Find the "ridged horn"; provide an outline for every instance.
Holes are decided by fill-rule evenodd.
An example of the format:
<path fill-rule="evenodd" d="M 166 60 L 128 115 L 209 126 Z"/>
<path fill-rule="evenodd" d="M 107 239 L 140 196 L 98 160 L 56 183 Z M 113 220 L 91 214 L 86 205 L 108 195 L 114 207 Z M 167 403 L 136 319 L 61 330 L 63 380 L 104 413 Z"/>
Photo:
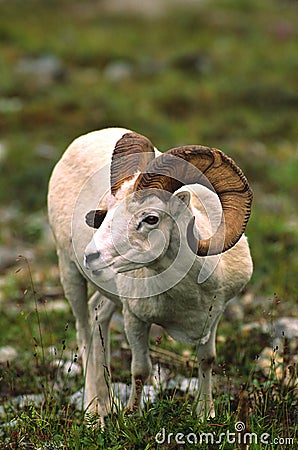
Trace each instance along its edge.
<path fill-rule="evenodd" d="M 143 136 L 134 132 L 130 132 L 123 135 L 116 144 L 112 157 L 110 174 L 111 190 L 112 195 L 115 195 L 118 190 L 124 182 L 128 180 L 138 171 L 144 171 L 149 163 L 155 158 L 154 148 L 150 140 Z"/>
<path fill-rule="evenodd" d="M 197 255 L 202 256 L 218 254 L 227 250 L 235 245 L 243 233 L 250 215 L 251 205 L 253 195 L 246 178 L 241 170 L 234 161 L 220 150 L 201 146 L 184 146 L 169 150 L 151 162 L 147 168 L 147 172 L 138 176 L 134 188 L 136 192 L 146 189 L 156 189 L 163 190 L 173 193 L 183 185 L 192 184 L 203 184 L 210 188 L 209 182 L 219 197 L 222 207 L 222 216 L 221 223 L 214 235 L 207 239 L 197 241 Z M 193 230 L 187 229 L 187 239 L 192 239 L 191 249 L 193 247 L 193 239 L 189 237 L 193 234 Z M 177 157 L 191 164 L 179 164 Z"/>

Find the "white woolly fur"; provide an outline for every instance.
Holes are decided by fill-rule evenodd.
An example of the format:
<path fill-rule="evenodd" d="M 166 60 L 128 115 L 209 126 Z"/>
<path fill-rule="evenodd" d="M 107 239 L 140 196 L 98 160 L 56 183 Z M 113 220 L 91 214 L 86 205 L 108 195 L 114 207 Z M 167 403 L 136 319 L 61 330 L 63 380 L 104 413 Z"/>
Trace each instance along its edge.
<path fill-rule="evenodd" d="M 132 351 L 132 387 L 128 408 L 134 410 L 139 406 L 142 385 L 150 375 L 149 336 L 151 323 L 160 324 L 175 340 L 197 345 L 200 385 L 198 390 L 197 415 L 214 415 L 211 387 L 211 374 L 215 353 L 215 338 L 218 322 L 227 302 L 237 294 L 251 278 L 252 264 L 247 238 L 243 235 L 234 247 L 218 256 L 195 257 L 180 232 L 186 232 L 186 223 L 189 217 L 195 217 L 196 232 L 205 239 L 210 233 L 210 225 L 205 208 L 217 210 L 218 197 L 202 186 L 184 186 L 176 196 L 178 204 L 152 196 L 140 205 L 132 196 L 136 176 L 122 184 L 121 188 L 113 197 L 109 192 L 111 158 L 117 141 L 130 130 L 119 128 L 110 128 L 92 132 L 75 140 L 68 148 L 54 169 L 49 185 L 48 202 L 49 219 L 56 243 L 62 284 L 76 320 L 78 342 L 82 356 L 86 379 L 85 394 L 85 407 L 97 412 L 104 418 L 110 411 L 109 340 L 109 323 L 116 308 L 122 310 L 126 335 Z M 96 209 L 101 198 L 101 207 L 107 208 L 108 212 L 102 224 L 95 232 L 85 224 L 85 215 L 91 209 Z M 148 225 L 140 219 L 148 214 L 159 216 L 157 226 Z M 92 284 L 95 293 L 88 300 L 87 285 Z M 179 246 L 181 253 L 177 264 L 172 262 Z"/>

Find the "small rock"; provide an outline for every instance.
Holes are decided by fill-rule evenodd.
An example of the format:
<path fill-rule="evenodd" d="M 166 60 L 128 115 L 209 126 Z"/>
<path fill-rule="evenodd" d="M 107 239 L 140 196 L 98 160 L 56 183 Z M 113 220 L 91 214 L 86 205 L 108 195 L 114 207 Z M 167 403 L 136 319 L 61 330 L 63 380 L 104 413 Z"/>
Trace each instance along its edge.
<path fill-rule="evenodd" d="M 19 409 L 21 409 L 29 405 L 40 405 L 44 399 L 44 398 L 43 394 L 24 394 L 10 399 L 9 404 L 10 404 Z"/>
<path fill-rule="evenodd" d="M 258 322 L 253 322 L 247 323 L 240 327 L 243 334 L 248 335 L 253 332 L 257 332 L 263 334 L 267 334 L 269 333 L 269 329 L 268 324 L 266 321 L 262 321 Z"/>
<path fill-rule="evenodd" d="M 46 301 L 45 308 L 46 311 L 49 312 L 55 311 L 56 312 L 68 312 L 70 308 L 69 303 L 65 300 L 55 300 L 53 301 Z"/>
<path fill-rule="evenodd" d="M 283 317 L 278 319 L 277 319 L 274 323 L 272 328 L 276 337 L 277 338 L 281 338 L 285 337 L 289 339 L 293 339 L 298 338 L 298 318 L 290 317 Z"/>
<path fill-rule="evenodd" d="M 58 350 L 56 346 L 51 346 L 47 348 L 47 352 L 50 356 L 55 357 L 57 356 L 58 352 Z"/>
<path fill-rule="evenodd" d="M 255 295 L 252 292 L 248 291 L 243 295 L 242 294 L 241 302 L 244 307 L 249 306 L 253 304 L 254 304 Z"/>
<path fill-rule="evenodd" d="M 270 333 L 272 337 L 272 343 L 273 347 L 281 349 L 285 346 L 285 339 L 287 339 L 287 343 L 288 351 L 292 353 L 296 353 L 298 349 L 298 318 L 288 317 L 283 317 L 276 320 L 273 324 L 271 330 L 270 328 Z"/>
<path fill-rule="evenodd" d="M 81 366 L 77 363 L 73 361 L 69 360 L 70 361 L 66 361 L 63 365 L 62 370 L 65 376 L 74 377 L 80 375 L 82 370 Z"/>
<path fill-rule="evenodd" d="M 117 61 L 113 61 L 108 64 L 105 68 L 103 73 L 105 77 L 112 81 L 120 81 L 131 77 L 133 73 L 133 66 L 128 62 L 119 60 Z"/>
<path fill-rule="evenodd" d="M 13 428 L 13 427 L 17 427 L 19 424 L 19 423 L 18 419 L 14 419 L 10 421 L 7 424 L 7 426 Z M 3 410 L 3 415 L 4 413 L 4 408 Z M 1 412 L 2 414 L 2 410 L 1 408 Z"/>
<path fill-rule="evenodd" d="M 15 360 L 18 356 L 18 353 L 15 348 L 14 348 L 10 346 L 5 346 L 0 348 L 0 363 L 6 363 L 7 361 L 11 361 Z"/>
<path fill-rule="evenodd" d="M 73 376 L 80 375 L 82 371 L 81 365 L 77 363 L 70 359 L 65 361 L 60 358 L 60 359 L 57 358 L 52 361 L 52 365 L 56 368 L 63 373 L 64 376 L 68 376 L 72 377 Z"/>
<path fill-rule="evenodd" d="M 198 378 L 197 378 L 191 377 L 193 378 L 186 378 L 182 380 L 179 387 L 183 392 L 187 392 L 190 394 L 194 395 L 197 393 L 198 389 L 198 385 L 199 383 Z"/>
<path fill-rule="evenodd" d="M 60 81 L 65 75 L 65 71 L 62 63 L 59 58 L 54 55 L 48 54 L 50 55 L 43 55 L 36 58 L 32 58 L 26 57 L 21 59 L 17 65 L 16 70 L 18 74 L 29 77 L 34 77 L 35 82 L 39 85 L 44 85 L 45 86 L 56 81 Z"/>
<path fill-rule="evenodd" d="M 0 97 L 0 112 L 3 114 L 11 114 L 16 113 L 22 110 L 23 106 L 23 104 L 21 100 L 17 97 L 7 98 L 2 97 L 1 99 Z"/>
<path fill-rule="evenodd" d="M 69 397 L 69 403 L 73 405 L 77 410 L 82 410 L 83 408 L 83 389 L 81 389 Z"/>
<path fill-rule="evenodd" d="M 38 156 L 47 160 L 54 160 L 56 152 L 56 151 L 55 147 L 49 144 L 43 143 L 37 145 L 36 150 L 37 157 Z"/>
<path fill-rule="evenodd" d="M 0 141 L 0 164 L 4 161 L 5 161 L 8 151 L 7 147 L 4 143 Z M 0 109 L 1 111 L 1 107 Z"/>
<path fill-rule="evenodd" d="M 244 317 L 244 313 L 242 304 L 240 303 L 240 299 L 238 298 L 233 298 L 227 305 L 227 306 L 224 313 L 225 317 L 229 320 L 234 320 L 242 321 Z"/>
<path fill-rule="evenodd" d="M 284 358 L 281 352 L 276 348 L 265 347 L 262 351 L 258 359 L 256 366 L 268 378 L 273 372 L 277 380 L 282 381 L 289 385 L 297 385 L 298 379 L 290 369 L 290 367 L 285 367 Z M 294 357 L 292 368 L 297 362 L 297 357 Z"/>
<path fill-rule="evenodd" d="M 127 403 L 129 398 L 131 387 L 128 385 L 124 383 L 120 382 L 116 383 L 112 383 L 112 387 L 114 395 L 112 402 L 118 406 L 116 407 L 123 408 Z M 69 397 L 69 403 L 76 407 L 76 409 L 81 410 L 83 406 L 83 399 L 84 391 L 85 390 L 81 389 Z M 146 386 L 144 386 L 145 390 Z"/>
<path fill-rule="evenodd" d="M 253 322 L 245 324 L 240 328 L 244 334 L 248 334 L 254 331 L 260 333 L 267 334 L 272 338 L 272 347 L 281 347 L 283 342 L 284 338 L 286 338 L 295 345 L 295 341 L 297 341 L 298 335 L 298 318 L 290 317 L 283 317 L 274 321 L 273 323 L 269 323 L 266 321 Z"/>
<path fill-rule="evenodd" d="M 212 64 L 210 59 L 207 54 L 198 51 L 194 52 L 185 54 L 178 57 L 173 61 L 173 66 L 185 72 L 193 72 L 191 71 L 197 72 L 201 74 L 205 74 L 212 71 Z"/>
<path fill-rule="evenodd" d="M 19 208 L 14 205 L 7 205 L 4 207 L 0 208 L 0 223 L 7 224 L 11 223 L 10 222 L 15 220 L 19 218 L 20 212 Z M 4 157 L 6 151 L 4 147 Z"/>
<path fill-rule="evenodd" d="M 295 35 L 295 31 L 294 27 L 290 21 L 284 20 L 279 20 L 279 21 L 273 24 L 270 31 L 277 41 L 286 41 L 290 39 Z"/>
<path fill-rule="evenodd" d="M 153 385 L 157 387 L 166 388 L 170 373 L 170 370 L 157 364 L 155 364 L 152 371 L 151 378 Z"/>
<path fill-rule="evenodd" d="M 112 386 L 114 395 L 113 402 L 115 402 L 119 407 L 123 407 L 127 404 L 129 397 L 131 389 L 131 386 L 121 382 L 116 382 L 118 383 L 112 383 Z"/>
<path fill-rule="evenodd" d="M 156 395 L 157 391 L 155 387 L 150 385 L 145 385 L 143 389 L 141 401 L 141 408 L 144 407 L 145 404 L 149 402 L 150 403 L 155 403 L 156 401 Z"/>
<path fill-rule="evenodd" d="M 216 341 L 219 343 L 225 343 L 226 341 L 226 337 L 220 334 L 218 334 L 216 338 Z"/>
<path fill-rule="evenodd" d="M 12 250 L 12 249 L 4 247 L 0 247 L 0 271 L 4 270 L 16 264 L 17 253 Z"/>
<path fill-rule="evenodd" d="M 258 369 L 262 371 L 262 372 L 267 378 L 274 369 L 276 376 L 278 380 L 281 380 L 283 375 L 282 366 L 283 359 L 282 358 L 277 352 L 277 351 L 269 347 L 265 347 L 260 354 L 256 365 Z"/>

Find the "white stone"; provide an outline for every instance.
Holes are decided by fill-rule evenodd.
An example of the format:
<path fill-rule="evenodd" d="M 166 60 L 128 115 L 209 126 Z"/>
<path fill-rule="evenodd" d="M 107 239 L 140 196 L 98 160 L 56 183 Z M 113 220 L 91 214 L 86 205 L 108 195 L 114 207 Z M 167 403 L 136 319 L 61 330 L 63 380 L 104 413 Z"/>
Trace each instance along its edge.
<path fill-rule="evenodd" d="M 1 363 L 5 363 L 8 361 L 12 361 L 18 357 L 18 353 L 16 349 L 13 347 L 9 346 L 5 346 L 0 348 L 0 361 Z"/>

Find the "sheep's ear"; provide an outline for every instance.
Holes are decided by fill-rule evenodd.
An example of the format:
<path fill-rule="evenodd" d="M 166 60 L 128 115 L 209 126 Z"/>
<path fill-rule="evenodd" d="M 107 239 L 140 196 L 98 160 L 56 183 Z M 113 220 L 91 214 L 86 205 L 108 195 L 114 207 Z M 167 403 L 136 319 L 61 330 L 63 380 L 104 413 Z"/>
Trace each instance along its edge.
<path fill-rule="evenodd" d="M 175 193 L 170 202 L 170 209 L 171 213 L 174 217 L 178 217 L 183 209 L 181 203 L 182 202 L 184 203 L 186 207 L 188 207 L 190 202 L 191 197 L 189 192 L 187 191 L 181 191 L 176 193 Z M 177 201 L 178 198 L 181 201 Z"/>
<path fill-rule="evenodd" d="M 92 210 L 86 214 L 85 219 L 87 225 L 93 228 L 98 229 L 101 225 L 107 213 L 107 211 L 102 209 L 98 210 Z"/>
<path fill-rule="evenodd" d="M 174 195 L 177 197 L 187 206 L 189 206 L 190 201 L 191 197 L 190 193 L 187 191 L 180 191 L 182 192 L 178 192 Z"/>

